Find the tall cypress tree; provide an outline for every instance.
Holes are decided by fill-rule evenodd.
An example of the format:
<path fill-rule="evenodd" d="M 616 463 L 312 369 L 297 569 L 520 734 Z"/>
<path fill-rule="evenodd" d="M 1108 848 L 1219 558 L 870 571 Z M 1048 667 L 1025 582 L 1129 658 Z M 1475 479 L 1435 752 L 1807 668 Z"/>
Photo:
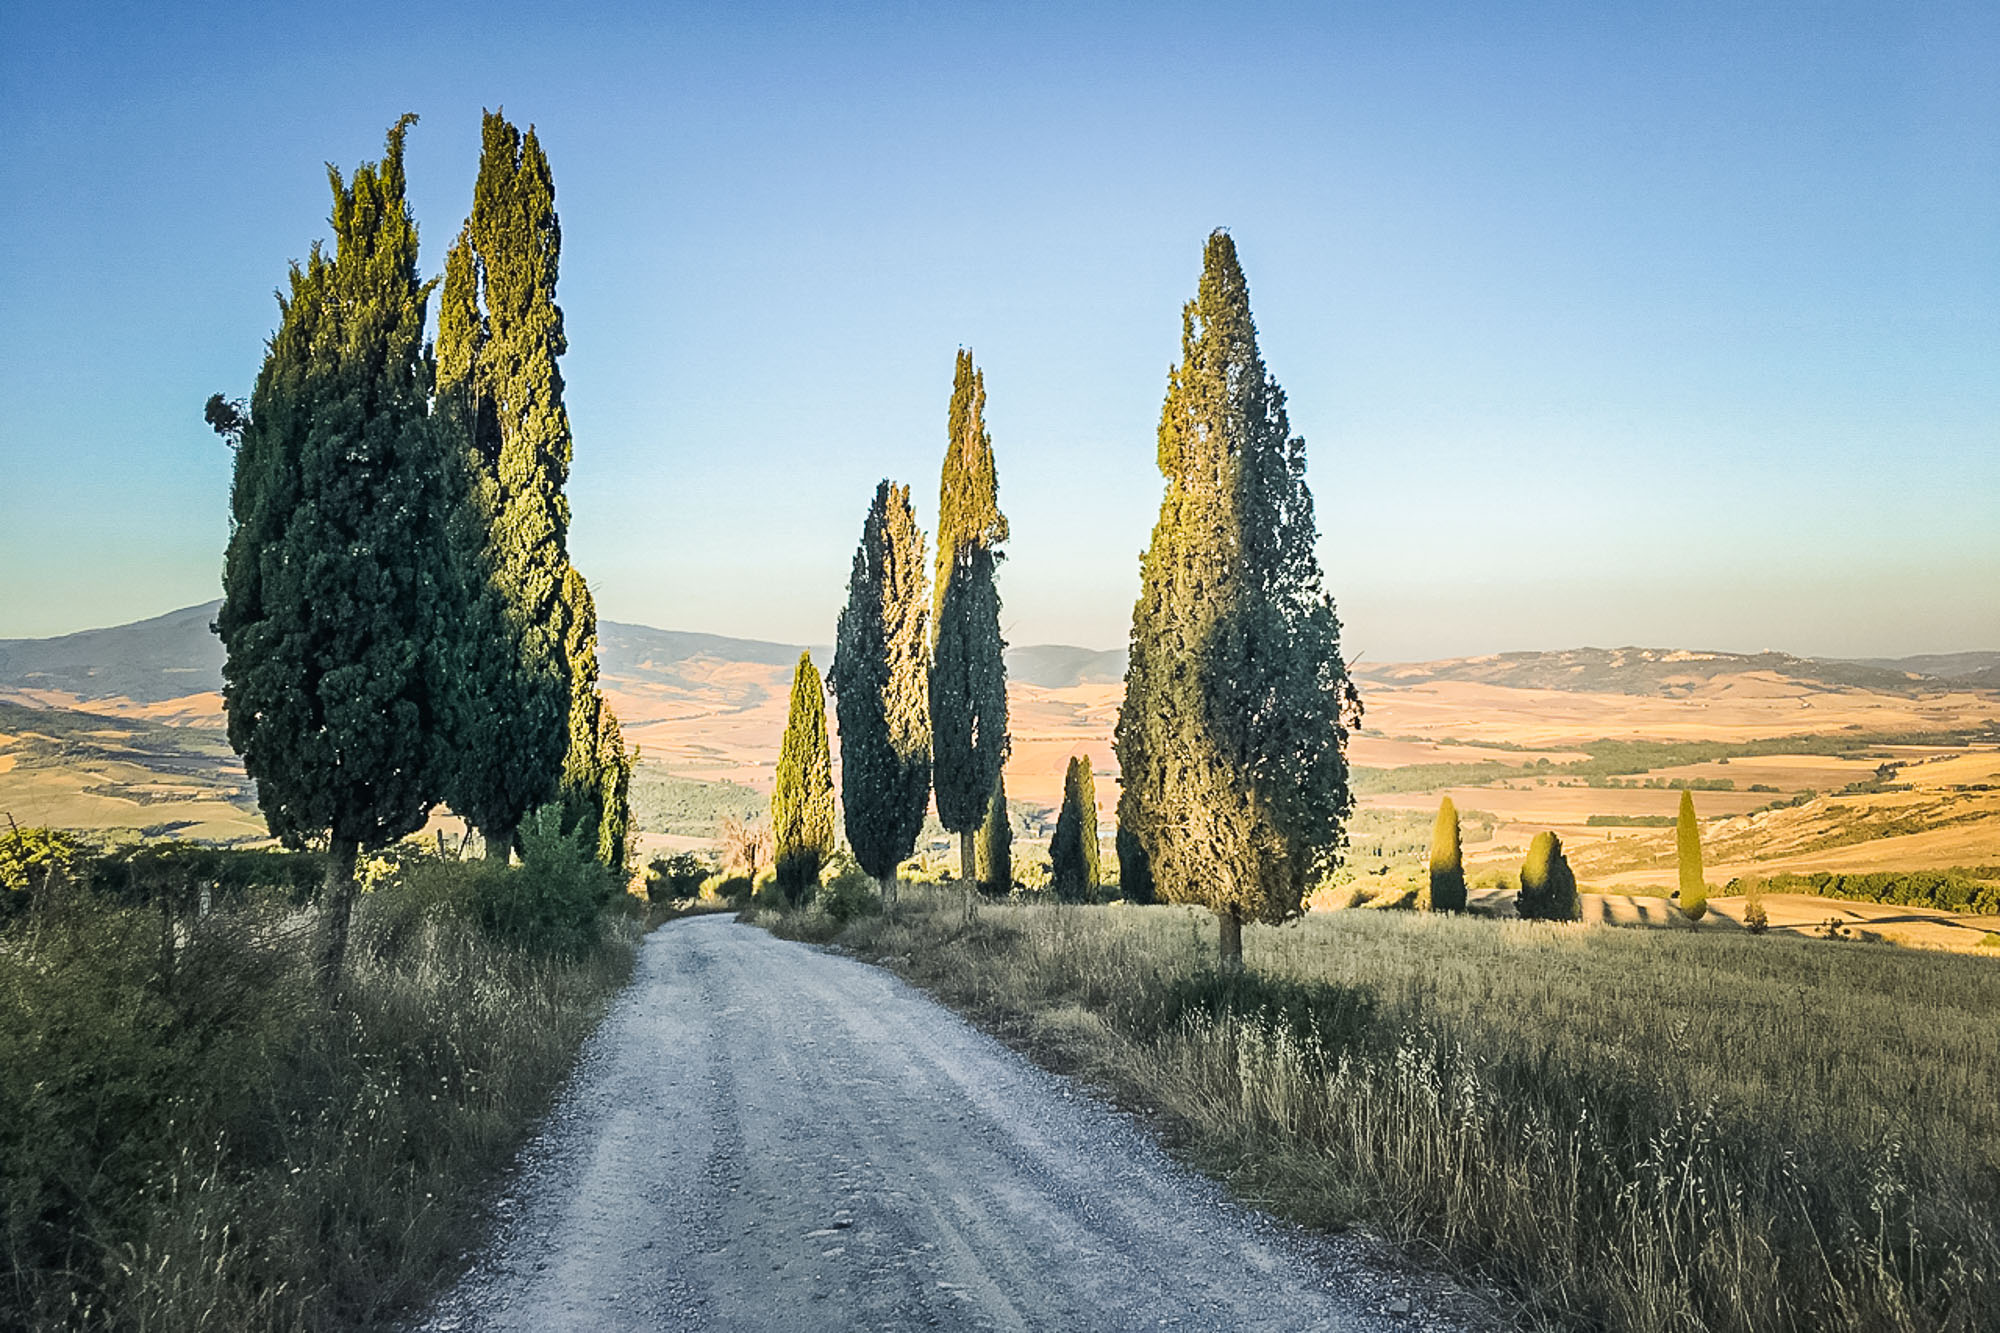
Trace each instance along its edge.
<path fill-rule="evenodd" d="M 929 681 L 934 786 L 940 823 L 960 836 L 962 877 L 969 882 L 977 878 L 975 832 L 985 820 L 1009 747 L 1004 649 L 995 576 L 1009 528 L 997 502 L 997 476 L 990 437 L 983 419 L 984 381 L 968 350 L 958 350 L 941 479 L 933 612 L 935 639 Z"/>
<path fill-rule="evenodd" d="M 1454 804 L 1448 795 L 1443 798 L 1434 825 L 1427 882 L 1419 889 L 1417 906 L 1420 910 L 1463 911 L 1466 903 L 1466 884 L 1462 861 L 1460 821 Z"/>
<path fill-rule="evenodd" d="M 978 833 L 978 882 L 983 892 L 1004 897 L 1013 887 L 1012 853 L 1011 849 L 1012 829 L 1006 794 L 1003 771 L 996 780 L 987 815 Z"/>
<path fill-rule="evenodd" d="M 442 697 L 450 667 L 443 636 L 451 585 L 444 530 L 451 466 L 427 415 L 432 375 L 423 337 L 430 283 L 418 279 L 418 234 L 405 197 L 403 139 L 415 116 L 404 116 L 389 133 L 382 162 L 360 166 L 350 182 L 329 166 L 335 250 L 330 260 L 317 244 L 303 267 L 294 263 L 236 459 L 222 605 L 214 625 L 226 649 L 224 698 L 230 741 L 244 761 L 272 834 L 291 847 L 325 836 L 329 845 L 322 976 L 336 988 L 343 962 L 358 850 L 383 845 L 419 828 L 443 793 Z"/>
<path fill-rule="evenodd" d="M 1059 899 L 1070 902 L 1085 901 L 1094 894 L 1099 878 L 1099 841 L 1094 779 L 1087 757 L 1072 756 L 1066 770 L 1063 800 L 1050 846 L 1052 885 Z"/>
<path fill-rule="evenodd" d="M 463 502 L 452 545 L 462 586 L 453 723 L 456 757 L 449 801 L 481 833 L 491 856 L 506 858 L 525 812 L 556 797 L 567 757 L 572 765 L 599 747 L 594 711 L 574 717 L 573 663 L 565 652 L 568 507 L 563 491 L 573 453 L 558 360 L 567 348 L 562 313 L 555 300 L 561 240 L 549 165 L 532 128 L 524 136 L 500 114 L 487 113 L 471 216 L 448 254 L 439 318 L 437 416 L 456 449 Z"/>
<path fill-rule="evenodd" d="M 858 864 L 882 884 L 885 903 L 894 903 L 896 868 L 914 849 L 928 803 L 930 780 L 930 728 L 926 703 L 927 656 L 924 539 L 909 502 L 909 487 L 880 482 L 865 520 L 851 571 L 848 600 L 838 620 L 835 655 L 829 677 L 835 698 L 841 746 L 841 794 L 846 832 Z"/>
<path fill-rule="evenodd" d="M 1118 814 L 1142 845 L 1161 896 L 1215 909 L 1224 966 L 1240 966 L 1243 921 L 1278 923 L 1302 912 L 1307 883 L 1337 862 L 1351 801 L 1345 752 L 1350 707 L 1358 702 L 1340 654 L 1338 620 L 1317 566 L 1312 498 L 1304 482 L 1304 440 L 1291 436 L 1283 392 L 1260 360 L 1243 273 L 1230 237 L 1219 230 L 1208 239 L 1197 297 L 1183 309 L 1182 361 L 1171 371 L 1159 429 L 1157 458 L 1167 486 L 1150 547 L 1141 559 L 1142 591 L 1134 610 L 1128 671 L 1115 739 L 1124 785 Z"/>
<path fill-rule="evenodd" d="M 1676 823 L 1676 841 L 1679 891 L 1678 900 L 1679 911 L 1692 923 L 1697 923 L 1707 912 L 1707 888 L 1699 828 L 1691 792 L 1683 790 Z"/>
<path fill-rule="evenodd" d="M 795 906 L 816 882 L 822 865 L 835 849 L 834 800 L 822 681 L 809 653 L 802 653 L 795 671 L 787 723 L 776 768 L 770 815 L 778 887 Z"/>

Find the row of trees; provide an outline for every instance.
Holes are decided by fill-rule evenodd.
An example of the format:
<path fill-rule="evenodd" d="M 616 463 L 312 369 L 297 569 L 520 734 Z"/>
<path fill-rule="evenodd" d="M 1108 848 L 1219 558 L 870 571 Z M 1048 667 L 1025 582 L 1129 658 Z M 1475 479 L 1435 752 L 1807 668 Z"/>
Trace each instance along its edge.
<path fill-rule="evenodd" d="M 961 349 L 956 358 L 940 484 L 939 528 L 934 570 L 926 570 L 925 536 L 916 521 L 907 486 L 881 481 L 864 520 L 827 682 L 833 692 L 842 743 L 841 803 L 848 840 L 856 860 L 893 902 L 897 868 L 913 851 L 934 791 L 940 823 L 959 838 L 962 879 L 1005 887 L 1011 880 L 1011 842 L 1001 771 L 1009 750 L 1004 652 L 996 576 L 1009 526 L 998 504 L 997 468 L 984 418 L 985 382 L 969 351 Z M 831 764 L 820 677 L 808 653 L 799 662 L 771 805 L 779 886 L 793 902 L 801 897 L 834 847 Z"/>
<path fill-rule="evenodd" d="M 1557 834 L 1546 830 L 1533 838 L 1521 871 L 1516 913 L 1528 919 L 1578 920 L 1581 916 L 1580 891 Z M 1420 910 L 1463 911 L 1466 904 L 1466 882 L 1463 868 L 1459 817 L 1450 796 L 1443 797 L 1433 830 L 1427 881 L 1420 887 L 1416 905 Z M 1683 790 L 1676 823 L 1677 905 L 1690 923 L 1697 923 L 1706 915 L 1708 895 L 1698 823 L 1691 793 Z"/>
<path fill-rule="evenodd" d="M 1291 434 L 1282 389 L 1263 367 L 1234 241 L 1220 230 L 1208 239 L 1197 297 L 1184 308 L 1181 362 L 1170 370 L 1157 456 L 1167 489 L 1142 572 L 1115 746 L 1122 772 L 1117 827 L 1120 880 L 1128 899 L 1201 903 L 1217 911 L 1224 964 L 1240 965 L 1244 921 L 1281 922 L 1302 912 L 1307 886 L 1337 863 L 1352 802 L 1344 745 L 1361 712 L 1340 649 L 1338 616 L 1322 586 L 1303 440 Z M 1006 883 L 1007 825 L 1002 769 L 1008 750 L 1005 673 L 995 573 L 1008 532 L 984 418 L 984 380 L 968 352 L 959 352 L 951 398 L 934 571 L 926 596 L 924 540 L 903 485 L 882 481 L 865 518 L 829 674 L 842 740 L 841 797 L 848 840 L 858 861 L 893 900 L 895 868 L 913 849 L 933 790 L 941 823 L 960 837 L 963 877 Z M 1051 855 L 1059 892 L 1082 897 L 1098 880 L 1095 792 L 1087 760 L 1072 760 Z M 793 813 L 822 799 L 793 785 L 793 774 L 821 771 L 816 761 L 784 767 L 773 807 L 783 860 L 788 846 L 808 865 L 812 831 Z M 795 687 L 792 733 L 813 726 Z"/>
<path fill-rule="evenodd" d="M 226 649 L 224 698 L 230 739 L 254 781 L 270 831 L 289 847 L 324 839 L 330 850 L 323 969 L 331 985 L 341 969 L 358 852 L 405 837 L 445 803 L 482 833 L 490 857 L 507 858 L 528 812 L 560 802 L 563 826 L 612 867 L 625 864 L 631 755 L 597 686 L 596 615 L 587 585 L 568 559 L 566 481 L 573 448 L 558 360 L 567 346 L 556 292 L 561 238 L 549 165 L 535 135 L 487 113 L 472 208 L 437 281 L 419 276 L 417 227 L 406 200 L 403 150 L 412 115 L 390 129 L 383 158 L 345 178 L 331 166 L 333 254 L 316 243 L 279 298 L 280 318 L 247 405 L 212 396 L 206 417 L 236 448 L 223 602 L 215 627 Z M 436 343 L 425 340 L 428 301 L 439 292 Z"/>

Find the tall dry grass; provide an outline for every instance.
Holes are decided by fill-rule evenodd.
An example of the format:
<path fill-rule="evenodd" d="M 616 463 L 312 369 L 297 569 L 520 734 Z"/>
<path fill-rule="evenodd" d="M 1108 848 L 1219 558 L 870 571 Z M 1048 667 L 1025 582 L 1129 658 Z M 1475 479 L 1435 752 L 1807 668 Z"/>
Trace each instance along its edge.
<path fill-rule="evenodd" d="M 277 896 L 253 896 L 181 923 L 80 889 L 45 895 L 0 937 L 0 1182 L 8 1279 L 0 1291 L 0 1327 L 139 1330 L 316 1330 L 391 1322 L 449 1273 L 477 1225 L 483 1192 L 546 1110 L 582 1042 L 630 971 L 638 926 L 615 918 L 594 946 L 553 953 L 495 939 L 472 899 L 484 867 L 429 863 L 359 900 L 342 1008 L 328 1012 L 311 975 L 313 914 Z"/>
<path fill-rule="evenodd" d="M 1367 912 L 1327 913 L 1283 929 L 1246 931 L 1246 978 L 1213 975 L 1213 925 L 1190 910 L 986 905 L 968 927 L 957 899 L 912 895 L 896 919 L 859 918 L 835 938 L 863 954 L 890 960 L 945 999 L 1126 1098 L 1158 1109 L 1186 1150 L 1252 1200 L 1319 1226 L 1361 1222 L 1489 1276 L 1521 1296 L 1528 1319 L 1550 1326 L 1662 1333 L 1698 1330 L 1988 1330 L 2000 1328 L 2000 970 L 1989 960 L 1846 943 Z"/>

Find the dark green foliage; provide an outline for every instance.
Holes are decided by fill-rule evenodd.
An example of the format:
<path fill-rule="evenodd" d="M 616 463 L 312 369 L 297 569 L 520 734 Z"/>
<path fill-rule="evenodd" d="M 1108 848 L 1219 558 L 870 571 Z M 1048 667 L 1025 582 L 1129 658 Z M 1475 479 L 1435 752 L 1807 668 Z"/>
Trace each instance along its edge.
<path fill-rule="evenodd" d="M 1463 911 L 1466 903 L 1466 884 L 1462 861 L 1459 818 L 1454 803 L 1448 795 L 1442 799 L 1433 832 L 1427 880 L 1418 890 L 1417 904 L 1418 910 Z"/>
<path fill-rule="evenodd" d="M 1707 913 L 1707 890 L 1698 822 L 1690 793 L 1683 791 L 1677 821 L 1676 843 L 1679 887 L 1678 904 L 1680 911 L 1691 922 L 1697 922 Z"/>
<path fill-rule="evenodd" d="M 1013 888 L 1012 825 L 1006 795 L 1003 771 L 996 779 L 987 814 L 978 831 L 977 856 L 978 885 L 988 895 L 1005 896 Z"/>
<path fill-rule="evenodd" d="M 1052 888 L 1061 901 L 1085 902 L 1094 897 L 1099 879 L 1098 821 L 1093 777 L 1088 758 L 1074 755 L 1068 762 L 1064 785 L 1064 796 L 1050 846 Z"/>
<path fill-rule="evenodd" d="M 1240 921 L 1280 922 L 1301 913 L 1307 885 L 1337 863 L 1351 801 L 1344 747 L 1355 697 L 1339 648 L 1339 624 L 1316 562 L 1313 502 L 1304 480 L 1304 441 L 1291 435 L 1283 395 L 1259 357 L 1246 287 L 1231 238 L 1219 231 L 1209 238 L 1198 295 L 1183 311 L 1182 362 L 1172 370 L 1160 421 L 1158 459 L 1167 486 L 1151 545 L 1142 560 L 1142 591 L 1134 610 L 1126 690 L 1115 737 L 1124 782 L 1118 819 L 1142 844 L 1163 898 L 1208 905 L 1225 917 L 1223 947 L 1229 953 Z"/>
<path fill-rule="evenodd" d="M 557 361 L 567 347 L 561 312 L 555 301 L 561 239 L 549 166 L 532 129 L 524 137 L 499 114 L 487 113 L 471 216 L 447 256 L 437 338 L 437 422 L 453 450 L 459 496 L 451 546 L 463 610 L 456 618 L 451 806 L 488 837 L 489 853 L 504 857 L 526 811 L 556 797 L 568 757 L 593 769 L 599 743 L 594 710 L 576 718 L 565 632 L 573 631 L 574 599 L 566 599 L 568 506 L 563 494 L 573 449 Z M 579 755 L 573 731 L 581 722 L 585 739 Z M 596 809 L 604 798 L 594 791 L 585 803 Z M 564 789 L 575 800 L 577 783 Z"/>
<path fill-rule="evenodd" d="M 1783 873 L 1762 878 L 1762 890 L 1767 893 L 1802 894 L 1843 900 L 1929 908 L 1949 912 L 2000 915 L 2000 865 L 1920 871 L 1852 873 L 1831 872 Z M 1727 892 L 1740 893 L 1740 881 L 1731 880 Z"/>
<path fill-rule="evenodd" d="M 1563 852 L 1560 838 L 1550 830 L 1535 835 L 1522 867 L 1516 913 L 1522 918 L 1567 921 L 1581 920 L 1581 900 L 1576 880 Z"/>
<path fill-rule="evenodd" d="M 967 350 L 958 351 L 948 423 L 947 452 L 942 466 L 934 596 L 934 648 L 929 677 L 929 711 L 932 734 L 933 780 L 940 823 L 961 836 L 964 853 L 976 860 L 969 835 L 985 820 L 1009 746 L 1003 638 L 1000 631 L 1000 605 L 995 576 L 1009 528 L 997 504 L 997 477 L 991 442 L 983 420 L 984 381 Z M 974 879 L 977 866 L 969 861 L 961 866 L 962 877 Z"/>
<path fill-rule="evenodd" d="M 712 873 L 712 869 L 703 859 L 691 852 L 682 852 L 653 858 L 648 864 L 645 884 L 648 897 L 653 902 L 685 901 L 696 897 L 704 880 Z"/>
<path fill-rule="evenodd" d="M 835 696 L 842 760 L 841 791 L 846 833 L 855 858 L 870 877 L 886 882 L 912 851 L 929 802 L 930 736 L 926 702 L 927 656 L 924 539 L 910 506 L 908 488 L 880 482 L 866 517 L 851 572 L 847 603 L 838 620 L 835 655 L 829 678 Z"/>
<path fill-rule="evenodd" d="M 564 811 L 552 802 L 531 813 L 520 826 L 522 861 L 518 868 L 495 866 L 476 879 L 473 900 L 476 918 L 483 930 L 502 943 L 565 957 L 577 957 L 599 942 L 604 909 L 619 890 L 619 880 L 598 858 L 588 830 L 565 826 Z"/>
<path fill-rule="evenodd" d="M 1120 892 L 1125 901 L 1135 904 L 1150 904 L 1156 901 L 1156 894 L 1150 868 L 1143 847 L 1136 836 L 1121 823 L 1117 829 L 1115 841 L 1120 871 Z"/>
<path fill-rule="evenodd" d="M 317 245 L 304 265 L 294 267 L 236 456 L 223 602 L 215 624 L 226 650 L 224 695 L 229 737 L 253 779 L 268 826 L 289 847 L 327 836 L 332 849 L 325 963 L 329 982 L 338 974 L 352 893 L 351 869 L 357 848 L 381 846 L 420 827 L 443 793 L 448 756 L 443 734 L 452 574 L 444 539 L 451 467 L 428 418 L 431 369 L 423 344 L 429 285 L 417 275 L 417 231 L 404 198 L 403 138 L 414 117 L 404 117 L 390 132 L 383 162 L 360 167 L 349 184 L 331 167 L 335 253 L 330 260 Z"/>
<path fill-rule="evenodd" d="M 835 808 L 822 681 L 808 653 L 802 653 L 794 676 L 787 727 L 782 740 L 770 808 L 777 884 L 789 905 L 797 906 L 817 883 L 822 865 L 835 849 Z"/>
<path fill-rule="evenodd" d="M 621 870 L 629 860 L 631 823 L 629 803 L 631 775 L 638 757 L 624 748 L 620 726 L 598 687 L 597 624 L 594 601 L 581 574 L 572 567 L 564 571 L 560 609 L 569 686 L 567 751 L 562 766 L 560 796 L 566 828 L 586 830 L 585 839 L 605 867 Z"/>

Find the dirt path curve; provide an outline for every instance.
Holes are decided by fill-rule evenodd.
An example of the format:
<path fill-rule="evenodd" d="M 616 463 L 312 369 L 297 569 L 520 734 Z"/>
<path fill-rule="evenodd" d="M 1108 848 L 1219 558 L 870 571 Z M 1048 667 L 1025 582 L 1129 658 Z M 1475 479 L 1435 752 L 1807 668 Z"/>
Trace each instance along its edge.
<path fill-rule="evenodd" d="M 924 1328 L 1018 1330 L 1222 1329 L 1358 1331 L 1458 1328 L 1389 1277 L 1342 1260 L 1340 1243 L 1300 1235 L 1230 1204 L 1215 1185 L 1174 1165 L 1128 1117 L 1029 1063 L 884 971 L 715 916 L 676 921 L 648 937 L 635 980 L 591 1044 L 569 1093 L 529 1155 L 489 1252 L 423 1325 L 430 1330 L 803 1330 Z"/>

